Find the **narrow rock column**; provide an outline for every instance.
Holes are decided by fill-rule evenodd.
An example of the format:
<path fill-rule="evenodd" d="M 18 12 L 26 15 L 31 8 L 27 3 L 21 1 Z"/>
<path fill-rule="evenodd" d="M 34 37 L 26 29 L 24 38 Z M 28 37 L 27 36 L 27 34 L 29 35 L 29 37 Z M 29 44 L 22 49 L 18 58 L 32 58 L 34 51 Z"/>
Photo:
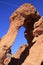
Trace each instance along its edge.
<path fill-rule="evenodd" d="M 18 19 L 18 17 L 13 21 L 11 22 L 10 27 L 7 33 L 7 34 L 4 35 L 1 40 L 0 48 L 2 48 L 6 49 L 6 50 L 12 46 L 16 38 L 19 27 L 23 25 L 24 19 L 25 18 L 21 18 L 21 20 Z"/>

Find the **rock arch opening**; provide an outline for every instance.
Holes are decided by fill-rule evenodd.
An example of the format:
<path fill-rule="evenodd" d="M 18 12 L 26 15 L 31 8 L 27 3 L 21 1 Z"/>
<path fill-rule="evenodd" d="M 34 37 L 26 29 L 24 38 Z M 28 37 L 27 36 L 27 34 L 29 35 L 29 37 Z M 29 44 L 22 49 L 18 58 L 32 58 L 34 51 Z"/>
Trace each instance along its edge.
<path fill-rule="evenodd" d="M 20 47 L 21 46 L 23 45 L 21 44 L 27 44 L 27 41 L 24 35 L 25 27 L 22 26 L 19 30 L 15 41 L 11 48 L 11 52 L 12 54 L 16 53 L 16 52 Z"/>
<path fill-rule="evenodd" d="M 0 52 L 1 50 L 0 54 L 1 53 L 0 57 L 1 59 L 0 60 L 3 62 L 5 60 L 6 54 L 10 54 L 10 49 L 14 42 L 17 36 L 18 31 L 23 25 L 25 28 L 25 30 L 24 35 L 27 40 L 27 41 L 29 44 L 30 47 L 32 45 L 32 41 L 34 37 L 33 33 L 34 27 L 34 23 L 38 21 L 40 17 L 39 13 L 38 13 L 33 5 L 27 3 L 23 5 L 19 8 L 11 15 L 10 20 L 10 26 L 8 31 L 2 38 L 0 42 L 1 43 L 0 46 Z M 19 43 L 19 42 L 18 41 L 18 43 Z M 3 52 L 3 53 L 2 54 L 2 52 Z M 8 60 L 9 60 L 9 59 L 8 58 Z"/>

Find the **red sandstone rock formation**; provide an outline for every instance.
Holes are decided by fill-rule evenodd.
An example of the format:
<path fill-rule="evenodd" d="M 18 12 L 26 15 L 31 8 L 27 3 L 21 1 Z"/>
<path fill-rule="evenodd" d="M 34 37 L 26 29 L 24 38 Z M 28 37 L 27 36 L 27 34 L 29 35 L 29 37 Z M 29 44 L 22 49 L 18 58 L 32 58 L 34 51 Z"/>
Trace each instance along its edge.
<path fill-rule="evenodd" d="M 25 60 L 22 65 L 41 65 L 41 64 L 43 61 L 43 34 L 41 35 L 37 38 L 35 43 L 31 48 L 29 52 L 29 54 Z"/>
<path fill-rule="evenodd" d="M 29 46 L 27 44 L 23 44 L 16 53 L 17 54 L 12 55 L 12 57 L 19 58 L 20 58 L 21 53 L 23 53 L 23 52 L 26 48 L 27 47 Z"/>
<path fill-rule="evenodd" d="M 43 34 L 43 17 L 41 17 L 38 22 L 37 21 L 34 25 L 34 31 L 33 32 L 34 36 L 38 37 L 39 35 Z"/>
<path fill-rule="evenodd" d="M 16 64 L 21 65 L 42 65 L 43 63 L 43 17 L 40 17 L 39 13 L 35 10 L 37 9 L 32 5 L 28 3 L 27 3 L 25 4 L 24 4 L 13 13 L 10 18 L 10 27 L 7 33 L 4 35 L 0 41 L 0 65 L 2 64 L 3 65 L 18 65 Z M 26 30 L 25 30 L 24 34 L 26 39 L 27 39 L 28 45 L 25 45 L 21 46 L 21 47 L 17 52 L 17 53 L 13 55 L 9 52 L 12 52 L 10 51 L 10 47 L 12 46 L 14 41 L 15 41 L 18 31 L 21 26 L 24 26 Z"/>

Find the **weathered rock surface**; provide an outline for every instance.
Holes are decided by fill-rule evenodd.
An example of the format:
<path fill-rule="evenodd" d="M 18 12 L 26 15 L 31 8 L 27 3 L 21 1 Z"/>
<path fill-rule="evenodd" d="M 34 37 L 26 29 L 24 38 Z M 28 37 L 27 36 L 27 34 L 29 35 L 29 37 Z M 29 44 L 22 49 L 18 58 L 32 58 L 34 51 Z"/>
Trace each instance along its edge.
<path fill-rule="evenodd" d="M 29 47 L 28 46 L 27 44 L 23 44 L 16 53 L 17 54 L 12 55 L 12 57 L 17 58 L 19 59 L 21 54 L 22 54 L 25 49 Z"/>
<path fill-rule="evenodd" d="M 0 41 L 0 65 L 43 65 L 43 16 L 41 17 L 38 12 L 37 12 L 35 7 L 32 5 L 28 3 L 23 4 L 22 6 L 19 6 L 21 7 L 17 9 L 10 17 L 10 26 L 8 32 L 4 35 Z M 16 54 L 12 55 L 11 52 L 10 48 L 13 44 L 14 40 L 15 41 L 18 31 L 22 25 L 23 26 L 25 27 L 25 32 L 24 33 L 25 37 L 27 40 L 28 45 L 22 45 L 18 51 L 17 50 Z"/>
<path fill-rule="evenodd" d="M 34 30 L 33 33 L 35 37 L 36 35 L 36 37 L 42 34 L 43 34 L 43 15 L 39 20 L 39 21 L 34 24 Z"/>
<path fill-rule="evenodd" d="M 41 35 L 37 38 L 35 43 L 31 48 L 29 52 L 29 54 L 25 60 L 22 65 L 41 65 L 41 64 L 43 61 L 43 34 Z"/>

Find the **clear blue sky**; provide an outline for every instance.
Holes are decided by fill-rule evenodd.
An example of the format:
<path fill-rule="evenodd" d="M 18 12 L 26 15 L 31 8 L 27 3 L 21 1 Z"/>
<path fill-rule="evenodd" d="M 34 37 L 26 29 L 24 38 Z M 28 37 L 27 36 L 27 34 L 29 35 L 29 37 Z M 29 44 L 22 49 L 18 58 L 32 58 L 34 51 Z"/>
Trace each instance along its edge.
<path fill-rule="evenodd" d="M 25 3 L 30 3 L 34 5 L 39 12 L 42 17 L 43 15 L 43 0 L 0 0 L 0 38 L 2 38 L 2 36 L 6 33 L 7 33 L 9 26 L 10 22 L 9 18 L 13 11 L 15 10 L 21 5 Z M 26 30 L 22 27 L 21 27 L 18 33 L 18 35 L 14 43 L 16 43 L 12 46 L 11 50 L 12 48 L 12 52 L 13 54 L 18 50 L 16 49 L 20 49 L 19 48 L 23 43 L 26 44 L 27 42 L 25 38 L 24 37 L 24 30 Z"/>

